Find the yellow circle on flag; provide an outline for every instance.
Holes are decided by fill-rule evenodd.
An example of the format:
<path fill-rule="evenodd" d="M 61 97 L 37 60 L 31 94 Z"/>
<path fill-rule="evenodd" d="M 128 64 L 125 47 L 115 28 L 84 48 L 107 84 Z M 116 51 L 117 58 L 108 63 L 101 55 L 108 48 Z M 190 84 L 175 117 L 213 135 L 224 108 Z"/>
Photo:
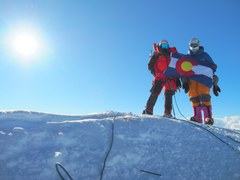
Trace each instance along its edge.
<path fill-rule="evenodd" d="M 193 66 L 191 62 L 187 61 L 183 62 L 181 65 L 181 69 L 184 71 L 188 71 L 192 70 L 192 66 Z"/>

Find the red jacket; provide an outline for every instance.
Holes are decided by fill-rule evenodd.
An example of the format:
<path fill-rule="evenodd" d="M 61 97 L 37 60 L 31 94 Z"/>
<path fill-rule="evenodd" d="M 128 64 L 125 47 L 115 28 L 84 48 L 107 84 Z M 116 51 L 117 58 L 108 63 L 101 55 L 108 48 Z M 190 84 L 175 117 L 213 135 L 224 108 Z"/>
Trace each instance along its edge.
<path fill-rule="evenodd" d="M 159 51 L 155 49 L 155 53 L 158 57 L 159 54 L 159 57 L 157 59 L 155 64 L 154 65 L 154 69 L 155 73 L 154 80 L 160 80 L 158 79 L 166 80 L 166 78 L 164 74 L 163 73 L 167 68 L 170 62 L 171 58 L 171 56 L 170 55 L 166 56 L 162 55 Z M 169 48 L 169 52 L 172 53 L 177 52 L 175 47 L 171 48 Z"/>

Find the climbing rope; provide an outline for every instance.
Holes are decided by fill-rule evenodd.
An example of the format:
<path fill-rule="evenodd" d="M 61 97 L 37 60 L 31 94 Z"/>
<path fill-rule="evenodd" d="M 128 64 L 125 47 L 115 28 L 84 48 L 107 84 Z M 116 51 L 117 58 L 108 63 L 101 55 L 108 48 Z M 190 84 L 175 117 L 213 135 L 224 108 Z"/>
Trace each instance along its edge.
<path fill-rule="evenodd" d="M 160 175 L 162 174 L 153 172 L 140 169 L 140 171 L 145 173 L 154 175 L 158 176 L 162 176 Z"/>
<path fill-rule="evenodd" d="M 184 122 L 190 123 L 190 124 L 201 128 L 202 129 L 203 129 L 208 132 L 213 136 L 223 143 L 225 144 L 237 153 L 240 153 L 240 150 L 236 149 L 227 142 L 223 140 L 223 139 L 218 136 L 213 132 L 206 128 L 198 124 L 192 122 L 187 119 L 181 112 L 177 103 L 177 101 L 174 93 L 174 98 L 176 106 L 178 110 L 179 114 L 181 114 L 181 115 L 186 121 Z M 235 140 L 232 138 L 228 136 L 225 137 L 229 137 L 227 138 L 231 139 L 236 142 L 238 140 Z"/>
<path fill-rule="evenodd" d="M 63 165 L 61 165 L 58 161 L 55 165 L 56 170 L 58 174 L 61 179 L 61 180 L 65 180 L 64 176 L 62 175 L 59 169 L 60 167 L 62 169 L 70 180 L 74 180 L 73 179 L 66 169 L 65 169 Z"/>
<path fill-rule="evenodd" d="M 115 119 L 117 115 L 119 112 L 118 112 L 114 115 L 112 123 L 112 128 L 110 129 L 112 129 L 111 133 L 112 131 L 111 135 L 111 139 L 110 143 L 109 148 L 104 159 L 104 161 L 100 176 L 100 180 L 102 180 L 104 172 L 106 165 L 107 160 L 112 148 L 114 139 L 114 135 L 115 123 Z"/>

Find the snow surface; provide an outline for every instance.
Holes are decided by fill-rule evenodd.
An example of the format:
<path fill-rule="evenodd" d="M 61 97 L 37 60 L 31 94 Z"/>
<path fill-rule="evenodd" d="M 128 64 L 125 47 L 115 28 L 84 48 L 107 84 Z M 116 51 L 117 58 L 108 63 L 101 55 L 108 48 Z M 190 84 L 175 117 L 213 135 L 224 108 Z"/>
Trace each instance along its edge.
<path fill-rule="evenodd" d="M 0 112 L 0 180 L 56 180 L 60 179 L 55 168 L 56 161 L 62 164 L 74 180 L 93 180 L 104 179 L 109 180 L 138 179 L 143 180 L 150 179 L 217 179 L 240 179 L 240 131 L 236 130 L 198 124 L 184 120 L 163 118 L 159 116 L 138 115 L 134 115 L 130 113 L 110 112 L 99 113 L 83 115 L 63 115 L 43 113 L 27 111 L 8 111 L 4 112 Z M 59 171 L 66 179 L 70 179 L 65 175 L 64 171 Z"/>

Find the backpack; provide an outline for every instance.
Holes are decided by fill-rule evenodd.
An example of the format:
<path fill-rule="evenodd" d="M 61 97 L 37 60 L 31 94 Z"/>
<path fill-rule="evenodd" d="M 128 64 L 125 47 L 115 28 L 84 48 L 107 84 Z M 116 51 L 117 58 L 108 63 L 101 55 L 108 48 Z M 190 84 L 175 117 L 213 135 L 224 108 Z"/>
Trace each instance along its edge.
<path fill-rule="evenodd" d="M 154 52 L 154 53 L 150 58 L 149 62 L 148 63 L 148 69 L 154 76 L 155 74 L 154 64 L 155 64 L 157 59 L 158 59 L 159 56 Z"/>
<path fill-rule="evenodd" d="M 154 64 L 156 63 L 156 61 L 158 58 L 160 54 L 160 52 L 158 48 L 158 46 L 155 42 L 153 45 L 153 46 L 154 51 L 153 56 L 151 52 L 149 63 L 148 61 L 148 69 L 154 76 L 155 74 Z"/>

